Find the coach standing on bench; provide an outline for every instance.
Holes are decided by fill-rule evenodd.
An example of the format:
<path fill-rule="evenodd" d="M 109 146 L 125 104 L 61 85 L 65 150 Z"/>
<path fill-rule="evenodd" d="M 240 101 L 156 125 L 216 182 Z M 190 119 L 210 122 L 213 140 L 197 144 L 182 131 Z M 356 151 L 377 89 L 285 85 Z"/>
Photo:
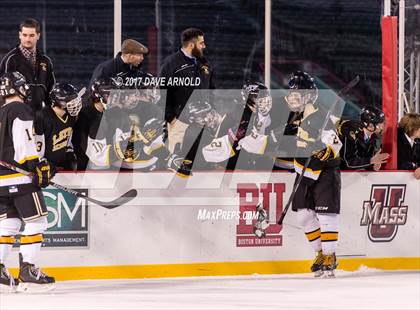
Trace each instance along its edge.
<path fill-rule="evenodd" d="M 29 18 L 25 20 L 20 24 L 19 33 L 20 44 L 8 52 L 3 58 L 0 64 L 0 75 L 9 72 L 20 72 L 25 78 L 30 88 L 30 93 L 27 100 L 33 111 L 35 112 L 41 109 L 43 105 L 49 105 L 49 93 L 55 83 L 55 78 L 53 70 L 53 65 L 51 59 L 36 48 L 37 43 L 40 38 L 40 23 L 34 19 Z"/>

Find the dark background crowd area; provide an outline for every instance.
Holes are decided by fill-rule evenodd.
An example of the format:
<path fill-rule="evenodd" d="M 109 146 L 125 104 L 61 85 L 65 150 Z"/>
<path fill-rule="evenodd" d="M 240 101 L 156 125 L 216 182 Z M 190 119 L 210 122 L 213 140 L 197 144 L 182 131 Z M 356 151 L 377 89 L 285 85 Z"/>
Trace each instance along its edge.
<path fill-rule="evenodd" d="M 381 35 L 380 22 L 382 1 L 372 0 L 362 1 L 344 0 L 298 0 L 294 1 L 272 0 L 272 63 L 271 67 L 272 89 L 284 89 L 291 72 L 300 69 L 316 76 L 319 88 L 331 88 L 337 92 L 358 74 L 362 80 L 346 98 L 348 105 L 347 113 L 354 117 L 358 108 L 370 104 L 381 105 Z M 187 27 L 198 27 L 204 31 L 208 58 L 215 70 L 215 82 L 218 89 L 241 89 L 246 79 L 263 80 L 264 70 L 264 1 L 248 0 L 166 0 L 162 1 L 148 0 L 123 0 L 122 5 L 122 39 L 133 38 L 147 45 L 150 51 L 143 65 L 144 70 L 156 75 L 163 59 L 180 47 L 180 32 Z M 40 1 L 18 0 L 1 0 L 0 5 L 0 57 L 18 43 L 18 28 L 20 21 L 30 16 L 42 22 L 42 36 L 37 46 L 52 58 L 57 81 L 68 82 L 80 87 L 87 84 L 96 65 L 114 56 L 113 45 L 113 16 L 114 6 L 112 0 Z"/>

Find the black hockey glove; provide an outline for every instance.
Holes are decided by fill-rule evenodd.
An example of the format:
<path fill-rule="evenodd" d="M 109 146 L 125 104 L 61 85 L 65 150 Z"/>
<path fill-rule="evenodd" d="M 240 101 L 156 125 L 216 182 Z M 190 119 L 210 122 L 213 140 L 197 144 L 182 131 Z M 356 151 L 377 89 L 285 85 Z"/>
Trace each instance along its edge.
<path fill-rule="evenodd" d="M 298 128 L 299 126 L 295 124 L 291 123 L 289 124 L 287 124 L 284 129 L 284 135 L 296 135 L 298 131 Z"/>
<path fill-rule="evenodd" d="M 44 188 L 48 186 L 50 181 L 54 177 L 55 173 L 56 172 L 54 167 L 45 159 L 44 159 L 35 165 L 33 178 L 32 179 L 33 184 L 42 188 Z"/>

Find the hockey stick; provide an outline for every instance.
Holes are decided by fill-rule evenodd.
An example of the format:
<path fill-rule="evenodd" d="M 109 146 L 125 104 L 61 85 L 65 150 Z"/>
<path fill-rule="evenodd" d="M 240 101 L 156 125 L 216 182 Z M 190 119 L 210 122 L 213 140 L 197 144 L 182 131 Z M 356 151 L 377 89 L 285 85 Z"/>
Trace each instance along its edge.
<path fill-rule="evenodd" d="M 74 195 L 75 196 L 87 200 L 107 209 L 113 209 L 127 203 L 136 197 L 138 193 L 136 189 L 132 189 L 128 191 L 119 197 L 111 201 L 107 202 L 94 199 L 76 191 L 51 181 L 48 183 L 52 186 Z M 15 166 L 15 165 L 2 161 L 0 161 L 0 165 L 4 167 L 30 177 L 34 174 L 27 171 Z"/>
<path fill-rule="evenodd" d="M 341 89 L 337 95 L 338 97 L 332 105 L 328 111 L 323 124 L 316 140 L 320 142 L 322 133 L 325 129 L 330 119 L 330 117 L 335 108 L 336 104 L 341 100 L 341 96 L 345 94 L 358 84 L 360 78 L 357 74 L 357 76 L 342 89 Z M 308 157 L 305 162 L 304 166 L 301 173 L 294 186 L 292 192 L 286 205 L 277 223 L 282 226 L 283 221 L 290 206 L 296 194 L 298 188 L 300 184 L 306 170 L 310 163 L 311 157 Z"/>

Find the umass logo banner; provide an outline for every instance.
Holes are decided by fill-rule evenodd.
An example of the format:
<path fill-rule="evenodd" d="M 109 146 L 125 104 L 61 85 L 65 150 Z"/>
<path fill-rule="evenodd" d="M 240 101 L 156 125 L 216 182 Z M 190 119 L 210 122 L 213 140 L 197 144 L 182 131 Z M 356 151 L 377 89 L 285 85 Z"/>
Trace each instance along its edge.
<path fill-rule="evenodd" d="M 368 237 L 373 242 L 389 242 L 393 240 L 397 234 L 399 226 L 406 224 L 408 211 L 408 206 L 404 205 L 406 190 L 406 185 L 394 185 L 387 184 L 383 185 L 372 185 L 370 199 L 363 202 L 362 211 L 362 216 L 360 220 L 360 226 L 368 226 Z"/>

